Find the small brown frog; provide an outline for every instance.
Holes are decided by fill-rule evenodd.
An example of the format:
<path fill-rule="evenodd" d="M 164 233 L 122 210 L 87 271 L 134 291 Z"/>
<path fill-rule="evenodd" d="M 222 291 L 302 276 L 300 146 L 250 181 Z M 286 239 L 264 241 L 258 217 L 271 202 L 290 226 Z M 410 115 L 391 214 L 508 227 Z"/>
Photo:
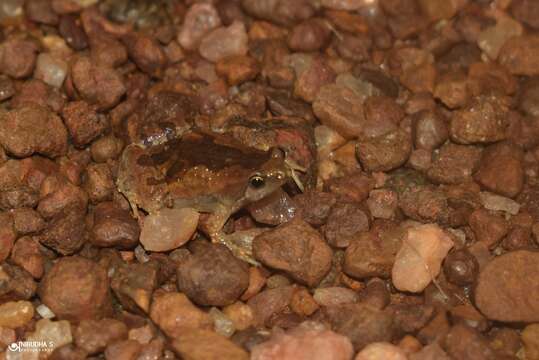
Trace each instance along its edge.
<path fill-rule="evenodd" d="M 208 214 L 199 226 L 214 242 L 221 242 L 228 246 L 236 256 L 251 263 L 256 263 L 251 257 L 248 247 L 238 245 L 229 241 L 223 230 L 223 226 L 232 214 L 249 204 L 262 199 L 274 192 L 292 178 L 302 188 L 295 171 L 306 171 L 290 160 L 282 150 L 275 148 L 265 151 L 246 147 L 230 137 L 202 132 L 192 132 L 180 138 L 158 145 L 145 148 L 137 144 L 128 145 L 121 158 L 118 177 L 118 188 L 128 199 L 135 211 L 139 207 L 152 214 L 164 207 L 193 208 L 202 213 Z"/>

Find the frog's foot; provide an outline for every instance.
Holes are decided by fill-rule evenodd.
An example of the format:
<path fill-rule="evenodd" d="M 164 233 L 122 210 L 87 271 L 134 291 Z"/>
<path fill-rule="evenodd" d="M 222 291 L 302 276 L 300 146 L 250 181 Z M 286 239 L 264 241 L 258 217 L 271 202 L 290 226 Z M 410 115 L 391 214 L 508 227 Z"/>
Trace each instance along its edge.
<path fill-rule="evenodd" d="M 304 186 L 299 178 L 297 174 L 297 171 L 304 173 L 308 170 L 306 168 L 301 166 L 291 159 L 287 158 L 286 157 L 285 162 L 285 163 L 288 168 L 289 169 L 291 178 L 292 178 L 298 187 L 301 191 L 302 192 L 304 192 Z"/>
<path fill-rule="evenodd" d="M 251 230 L 237 231 L 231 234 L 225 234 L 221 232 L 211 236 L 213 242 L 223 244 L 229 248 L 236 257 L 252 265 L 257 266 L 261 265 L 254 258 L 252 252 L 252 243 L 254 238 L 261 233 L 265 231 L 264 229 L 249 229 Z"/>

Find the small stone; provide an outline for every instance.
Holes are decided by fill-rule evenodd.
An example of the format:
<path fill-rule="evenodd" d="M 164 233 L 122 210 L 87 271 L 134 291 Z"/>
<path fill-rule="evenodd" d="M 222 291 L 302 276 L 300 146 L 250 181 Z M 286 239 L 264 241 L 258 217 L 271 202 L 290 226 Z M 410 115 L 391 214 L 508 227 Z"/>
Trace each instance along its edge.
<path fill-rule="evenodd" d="M 398 204 L 398 197 L 397 193 L 389 189 L 377 189 L 371 191 L 367 200 L 367 206 L 372 216 L 376 218 L 386 219 L 390 219 L 394 217 Z"/>
<path fill-rule="evenodd" d="M 161 210 L 146 217 L 141 230 L 140 241 L 146 250 L 151 251 L 167 251 L 175 249 L 181 246 L 191 239 L 197 227 L 199 219 L 199 213 L 193 209 L 189 208 L 171 209 L 166 208 Z"/>
<path fill-rule="evenodd" d="M 389 343 L 383 342 L 376 342 L 368 345 L 359 352 L 353 360 L 377 360 L 381 359 L 390 360 L 406 360 L 407 358 L 406 353 L 398 347 Z"/>
<path fill-rule="evenodd" d="M 119 207 L 113 202 L 101 202 L 94 208 L 94 223 L 92 229 L 92 235 L 90 242 L 94 245 L 102 247 L 108 247 L 112 246 L 127 249 L 135 247 L 138 243 L 138 239 L 140 231 L 137 221 L 131 216 L 130 212 Z"/>
<path fill-rule="evenodd" d="M 201 329 L 192 329 L 178 337 L 174 338 L 171 345 L 174 352 L 183 359 L 198 360 L 248 360 L 249 356 L 247 352 L 237 345 L 225 337 L 218 334 L 212 331 Z"/>
<path fill-rule="evenodd" d="M 396 168 L 402 165 L 407 161 L 412 149 L 412 143 L 410 134 L 402 130 L 398 129 L 372 138 L 360 137 L 357 144 L 356 153 L 362 165 L 366 170 L 371 172 L 380 171 L 388 171 Z"/>
<path fill-rule="evenodd" d="M 65 154 L 67 150 L 67 131 L 61 119 L 55 114 L 47 108 L 36 105 L 30 105 L 21 108 L 12 110 L 1 115 L 2 120 L 0 123 L 0 143 L 5 149 L 9 153 L 19 157 L 28 157 L 34 153 L 38 153 L 50 157 L 56 157 Z"/>
<path fill-rule="evenodd" d="M 457 324 L 452 327 L 445 339 L 445 349 L 452 359 L 473 360 L 482 360 L 495 359 L 496 357 L 494 352 L 489 345 L 487 340 L 476 330 L 464 325 Z"/>
<path fill-rule="evenodd" d="M 481 202 L 484 207 L 489 210 L 498 211 L 504 211 L 512 215 L 516 215 L 520 209 L 520 204 L 513 200 L 499 195 L 494 194 L 489 192 L 484 191 L 479 194 Z"/>
<path fill-rule="evenodd" d="M 41 252 L 40 245 L 36 239 L 29 237 L 22 237 L 17 240 L 12 250 L 11 259 L 13 263 L 18 265 L 32 275 L 33 278 L 39 279 L 43 275 L 44 269 L 44 258 Z"/>
<path fill-rule="evenodd" d="M 217 62 L 215 70 L 218 75 L 226 78 L 229 85 L 234 86 L 253 79 L 257 76 L 260 70 L 257 61 L 251 57 L 242 55 L 224 58 Z"/>
<path fill-rule="evenodd" d="M 469 216 L 469 224 L 478 241 L 485 243 L 490 248 L 494 248 L 509 231 L 509 223 L 502 217 L 482 209 L 477 209 Z"/>
<path fill-rule="evenodd" d="M 319 51 L 328 41 L 331 34 L 330 29 L 324 21 L 318 18 L 311 18 L 295 26 L 292 30 L 288 38 L 288 45 L 291 50 L 296 51 L 304 52 Z"/>
<path fill-rule="evenodd" d="M 31 302 L 22 300 L 17 302 L 13 301 L 6 302 L 0 305 L 0 327 L 4 327 L 14 329 L 21 327 L 27 324 L 33 318 L 34 314 L 34 308 Z"/>
<path fill-rule="evenodd" d="M 155 324 L 167 335 L 172 338 L 178 338 L 195 329 L 213 329 L 213 323 L 209 315 L 201 310 L 191 303 L 187 297 L 183 294 L 175 292 L 161 294 L 155 295 L 151 305 L 150 313 L 150 317 Z"/>
<path fill-rule="evenodd" d="M 365 6 L 366 6 L 366 4 L 364 0 L 322 0 L 321 3 L 322 6 L 332 9 L 341 10 L 352 11 L 357 10 Z"/>
<path fill-rule="evenodd" d="M 142 349 L 142 345 L 134 340 L 122 340 L 124 341 L 115 342 L 111 344 L 105 349 L 104 354 L 106 360 L 119 359 L 136 359 Z"/>
<path fill-rule="evenodd" d="M 195 247 L 192 255 L 188 256 L 186 260 L 181 263 L 177 271 L 177 281 L 178 289 L 186 294 L 191 300 L 200 305 L 213 306 L 225 306 L 233 303 L 242 295 L 249 285 L 249 276 L 246 264 L 237 259 L 228 248 L 220 244 L 211 244 L 201 243 Z"/>
<path fill-rule="evenodd" d="M 246 304 L 240 301 L 234 303 L 223 308 L 223 313 L 234 323 L 234 327 L 237 331 L 241 331 L 246 329 L 253 325 L 254 317 L 252 308 Z"/>
<path fill-rule="evenodd" d="M 248 300 L 248 305 L 253 309 L 254 321 L 254 326 L 258 327 L 261 326 L 267 326 L 271 317 L 285 309 L 291 303 L 295 289 L 291 286 L 284 286 L 273 289 L 266 289 Z"/>
<path fill-rule="evenodd" d="M 531 360 L 535 360 L 539 359 L 539 324 L 532 324 L 525 327 L 521 334 L 521 338 L 524 348 L 525 358 Z"/>
<path fill-rule="evenodd" d="M 293 220 L 277 227 L 256 237 L 253 242 L 253 251 L 254 257 L 265 265 L 271 267 L 281 270 L 287 273 L 295 279 L 310 286 L 317 285 L 329 271 L 331 266 L 331 262 L 332 252 L 319 233 L 304 221 L 299 219 L 293 219 Z"/>
<path fill-rule="evenodd" d="M 316 100 L 318 94 L 322 87 L 332 83 L 335 79 L 336 74 L 323 57 L 315 56 L 299 53 L 294 53 L 289 58 L 289 65 L 294 69 L 296 76 L 296 80 L 294 83 L 294 95 L 308 103 L 311 103 Z M 313 111 L 316 113 L 313 107 Z"/>
<path fill-rule="evenodd" d="M 391 270 L 395 261 L 395 256 L 401 247 L 403 234 L 402 230 L 389 223 L 388 224 L 379 226 L 375 225 L 370 232 L 360 234 L 353 239 L 350 245 L 346 250 L 344 256 L 343 269 L 346 274 L 355 278 L 361 279 L 375 277 L 388 278 L 391 274 Z"/>
<path fill-rule="evenodd" d="M 65 320 L 57 321 L 52 321 L 48 319 L 42 319 L 36 322 L 35 331 L 26 336 L 26 340 L 31 342 L 33 341 L 46 344 L 48 345 L 44 351 L 48 353 L 52 353 L 56 349 L 66 345 L 71 344 L 73 340 L 72 335 L 70 322 Z"/>
<path fill-rule="evenodd" d="M 294 313 L 304 317 L 312 315 L 320 307 L 311 294 L 307 289 L 302 287 L 296 290 L 293 295 L 291 300 L 290 307 Z"/>
<path fill-rule="evenodd" d="M 392 280 L 395 287 L 402 291 L 419 292 L 423 291 L 434 278 L 439 274 L 442 261 L 453 246 L 453 242 L 449 236 L 436 224 L 427 224 L 408 229 L 407 234 L 397 255 L 392 271 Z"/>
<path fill-rule="evenodd" d="M 522 35 L 524 30 L 522 25 L 517 21 L 508 16 L 499 16 L 495 25 L 485 29 L 478 35 L 477 42 L 478 47 L 493 60 L 497 59 L 501 49 L 507 43 L 512 41 L 511 39 Z"/>
<path fill-rule="evenodd" d="M 345 304 L 349 303 L 353 303 L 357 302 L 359 298 L 358 294 L 354 291 L 348 288 L 340 287 L 327 287 L 323 288 L 317 288 L 314 293 L 313 297 L 317 304 L 321 306 L 336 306 Z"/>
<path fill-rule="evenodd" d="M 529 323 L 539 321 L 539 253 L 523 250 L 517 250 L 499 256 L 490 261 L 480 272 L 475 289 L 475 303 L 478 308 L 488 319 L 507 322 L 522 322 Z"/>
<path fill-rule="evenodd" d="M 342 136 L 348 139 L 356 137 L 361 134 L 365 122 L 362 103 L 363 102 L 360 97 L 356 95 L 353 91 L 346 87 L 332 84 L 322 87 L 316 96 L 313 106 L 313 112 L 322 123 L 330 128 L 335 130 Z"/>
<path fill-rule="evenodd" d="M 248 50 L 247 46 L 248 38 L 246 33 L 244 24 L 236 21 L 228 27 L 221 27 L 214 30 L 204 37 L 199 48 L 199 53 L 206 59 L 213 62 L 217 62 L 222 59 L 233 56 L 245 56 Z"/>
<path fill-rule="evenodd" d="M 209 312 L 209 314 L 212 318 L 214 322 L 214 331 L 219 334 L 228 338 L 232 336 L 236 330 L 233 321 L 226 315 L 218 309 L 216 307 L 212 307 Z"/>
<path fill-rule="evenodd" d="M 105 131 L 107 124 L 105 117 L 97 113 L 95 106 L 90 106 L 86 101 L 74 101 L 66 104 L 62 110 L 62 117 L 70 134 L 73 143 L 78 147 L 82 147 L 88 144 L 101 135 Z"/>
<path fill-rule="evenodd" d="M 194 3 L 188 10 L 185 16 L 183 25 L 179 34 L 178 35 L 178 41 L 182 47 L 188 50 L 193 50 L 197 48 L 200 42 L 208 32 L 216 28 L 222 24 L 218 13 L 213 4 L 207 3 Z"/>
<path fill-rule="evenodd" d="M 95 320 L 83 320 L 77 327 L 74 332 L 75 344 L 80 348 L 84 350 L 89 354 L 96 354 L 104 351 L 107 345 L 127 338 L 127 328 L 125 324 L 118 320 L 105 318 L 97 321 Z"/>
<path fill-rule="evenodd" d="M 349 340 L 345 337 L 325 328 L 322 324 L 311 322 L 305 322 L 287 333 L 278 333 L 274 335 L 267 341 L 257 345 L 252 350 L 251 359 L 256 360 L 260 360 L 264 359 L 271 360 L 304 360 L 316 358 L 325 358 L 337 360 L 346 360 L 351 358 L 353 353 L 353 347 Z"/>
<path fill-rule="evenodd" d="M 391 340 L 392 336 L 392 328 L 393 316 L 387 311 L 377 309 L 366 303 L 355 303 L 337 306 L 333 306 L 322 308 L 322 313 L 325 319 L 330 323 L 333 330 L 334 331 L 349 338 L 353 345 L 356 351 L 361 349 L 373 342 L 386 342 Z"/>
<path fill-rule="evenodd" d="M 535 34 L 533 35 L 524 35 L 512 38 L 510 41 L 507 41 L 500 51 L 498 59 L 500 64 L 508 68 L 511 73 L 517 75 L 532 76 L 539 75 L 539 36 Z"/>
<path fill-rule="evenodd" d="M 38 48 L 33 42 L 27 40 L 17 39 L 10 39 L 10 40 L 3 42 L 0 47 L 0 71 L 6 75 L 15 78 L 24 78 L 32 74 L 36 63 L 37 52 Z"/>
<path fill-rule="evenodd" d="M 446 120 L 444 118 L 440 113 L 434 111 L 424 110 L 413 115 L 413 135 L 415 148 L 420 149 L 433 150 L 445 143 L 448 138 L 449 134 Z"/>
<path fill-rule="evenodd" d="M 473 145 L 460 145 L 450 142 L 446 142 L 441 148 L 434 151 L 432 157 L 432 164 L 427 173 L 428 178 L 435 183 L 450 184 L 457 184 L 471 181 L 473 173 L 480 161 L 482 152 L 481 148 Z"/>
<path fill-rule="evenodd" d="M 301 217 L 312 226 L 319 226 L 325 223 L 330 211 L 331 207 L 335 204 L 336 200 L 335 196 L 333 194 L 324 192 L 312 191 L 308 190 L 294 197 L 294 200 L 298 207 L 298 212 Z"/>
<path fill-rule="evenodd" d="M 41 53 L 37 58 L 36 66 L 34 74 L 34 78 L 42 80 L 45 83 L 51 86 L 58 88 L 62 86 L 67 74 L 68 70 L 68 64 L 64 60 L 54 57 L 48 53 Z"/>
<path fill-rule="evenodd" d="M 452 116 L 450 126 L 450 135 L 452 140 L 461 144 L 484 143 L 495 142 L 507 138 L 507 129 L 509 125 L 508 114 L 509 109 L 508 98 L 495 95 L 481 95 L 472 99 L 468 106 L 461 110 L 455 111 Z"/>
<path fill-rule="evenodd" d="M 47 271 L 40 284 L 39 294 L 42 301 L 47 306 L 56 314 L 59 319 L 67 319 L 75 321 L 86 319 L 101 318 L 112 311 L 109 290 L 109 282 L 106 270 L 101 266 L 85 258 L 77 256 L 71 257 L 62 257 Z"/>
<path fill-rule="evenodd" d="M 324 234 L 326 239 L 331 246 L 338 247 L 347 247 L 354 236 L 358 234 L 369 230 L 369 220 L 359 205 L 351 203 L 337 203 L 332 208 L 326 222 L 324 229 Z"/>
<path fill-rule="evenodd" d="M 506 197 L 512 198 L 518 195 L 521 191 L 524 184 L 523 151 L 515 145 L 508 143 L 497 143 L 486 148 L 483 154 L 477 170 L 474 175 L 474 179 L 483 187 L 487 190 Z"/>

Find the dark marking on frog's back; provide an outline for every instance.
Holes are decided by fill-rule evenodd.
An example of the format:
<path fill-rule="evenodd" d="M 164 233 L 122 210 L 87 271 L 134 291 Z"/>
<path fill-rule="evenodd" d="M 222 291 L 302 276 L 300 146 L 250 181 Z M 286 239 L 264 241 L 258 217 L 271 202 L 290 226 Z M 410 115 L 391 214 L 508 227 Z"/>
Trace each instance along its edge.
<path fill-rule="evenodd" d="M 170 141 L 167 144 L 151 149 L 150 153 L 140 156 L 136 163 L 142 166 L 163 166 L 166 170 L 166 181 L 171 182 L 179 178 L 184 172 L 197 166 L 202 166 L 215 173 L 232 166 L 239 167 L 243 169 L 257 169 L 271 157 L 271 152 L 266 152 L 244 147 L 227 139 L 200 133 L 192 133 L 185 136 L 181 139 Z"/>

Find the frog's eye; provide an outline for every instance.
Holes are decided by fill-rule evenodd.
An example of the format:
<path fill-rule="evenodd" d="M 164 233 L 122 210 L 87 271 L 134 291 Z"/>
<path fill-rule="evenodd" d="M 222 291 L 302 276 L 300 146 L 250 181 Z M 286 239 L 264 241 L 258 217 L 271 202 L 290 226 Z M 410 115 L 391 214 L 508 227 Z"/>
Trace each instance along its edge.
<path fill-rule="evenodd" d="M 265 186 L 265 181 L 263 177 L 259 175 L 253 175 L 249 180 L 249 182 L 250 186 L 256 189 L 259 189 Z"/>

